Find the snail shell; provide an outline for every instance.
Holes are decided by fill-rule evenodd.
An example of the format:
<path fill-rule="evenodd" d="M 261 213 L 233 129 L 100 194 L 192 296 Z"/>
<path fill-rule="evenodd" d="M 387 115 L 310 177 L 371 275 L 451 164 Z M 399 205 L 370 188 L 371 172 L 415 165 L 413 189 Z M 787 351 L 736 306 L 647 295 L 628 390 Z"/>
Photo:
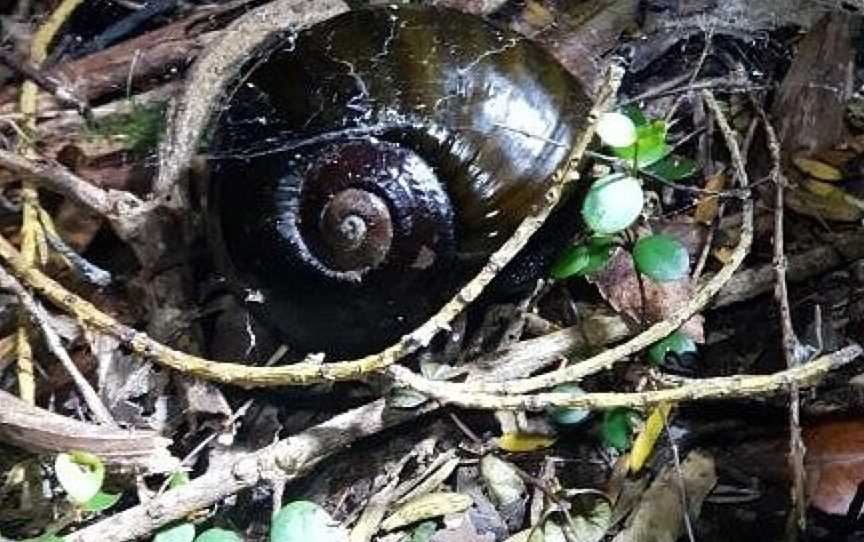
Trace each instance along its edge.
<path fill-rule="evenodd" d="M 575 79 L 543 50 L 522 36 L 466 14 L 445 8 L 369 8 L 345 13 L 271 45 L 250 61 L 219 118 L 210 145 L 212 164 L 207 199 L 210 238 L 222 270 L 291 347 L 301 352 L 322 352 L 336 356 L 357 356 L 379 351 L 429 318 L 468 281 L 525 217 L 541 208 L 553 174 L 561 167 L 578 136 L 585 131 L 591 102 Z"/>

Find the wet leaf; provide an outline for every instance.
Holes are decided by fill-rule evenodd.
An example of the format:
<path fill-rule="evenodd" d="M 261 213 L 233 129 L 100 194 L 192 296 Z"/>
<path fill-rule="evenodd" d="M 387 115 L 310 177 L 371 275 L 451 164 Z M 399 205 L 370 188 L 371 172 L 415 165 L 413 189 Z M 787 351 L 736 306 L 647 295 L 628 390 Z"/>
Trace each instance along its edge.
<path fill-rule="evenodd" d="M 628 147 L 634 144 L 637 139 L 636 127 L 632 120 L 627 116 L 621 113 L 611 112 L 602 114 L 597 124 L 596 131 L 603 143 L 612 147 Z"/>
<path fill-rule="evenodd" d="M 390 531 L 421 521 L 467 510 L 473 504 L 473 500 L 469 496 L 451 492 L 438 492 L 424 495 L 404 504 L 382 522 L 381 527 L 383 531 Z M 313 542 L 306 537 L 304 542 Z"/>
<path fill-rule="evenodd" d="M 639 472 L 650 456 L 656 444 L 658 438 L 664 427 L 667 418 L 671 410 L 671 404 L 664 403 L 654 408 L 649 415 L 641 431 L 634 441 L 630 456 L 630 470 L 633 474 Z"/>
<path fill-rule="evenodd" d="M 825 181 L 839 181 L 843 178 L 841 170 L 831 165 L 808 156 L 799 155 L 793 158 L 793 162 L 796 167 L 803 172 L 814 178 Z"/>
<path fill-rule="evenodd" d="M 503 450 L 516 453 L 523 452 L 529 452 L 547 448 L 553 445 L 556 439 L 546 435 L 522 433 L 511 433 L 503 433 L 497 440 L 498 447 Z"/>
<path fill-rule="evenodd" d="M 667 152 L 666 139 L 666 123 L 661 120 L 653 120 L 647 124 L 636 127 L 637 141 L 633 145 L 626 147 L 613 147 L 612 150 L 614 155 L 631 163 L 635 162 L 638 168 L 645 168 L 663 159 Z"/>
<path fill-rule="evenodd" d="M 437 524 L 433 521 L 426 521 L 417 526 L 413 531 L 409 542 L 428 542 L 435 533 L 437 529 Z"/>
<path fill-rule="evenodd" d="M 583 422 L 591 415 L 590 409 L 566 407 L 550 407 L 546 409 L 547 414 L 552 421 L 560 425 L 575 425 Z M 555 393 L 561 393 L 582 394 L 586 393 L 576 384 L 572 383 L 564 383 L 554 387 L 551 391 Z"/>
<path fill-rule="evenodd" d="M 93 454 L 76 451 L 74 452 L 58 454 L 55 460 L 55 473 L 59 482 L 74 503 L 82 505 L 91 499 L 99 492 L 104 479 L 105 469 L 101 460 Z"/>
<path fill-rule="evenodd" d="M 567 542 L 567 540 L 563 530 L 559 524 L 553 520 L 547 519 L 543 527 L 543 542 Z"/>
<path fill-rule="evenodd" d="M 491 494 L 499 506 L 505 506 L 521 499 L 527 492 L 526 485 L 512 464 L 488 453 L 480 462 L 480 473 Z"/>
<path fill-rule="evenodd" d="M 637 269 L 643 274 L 656 281 L 670 281 L 683 278 L 688 275 L 690 263 L 689 255 L 685 247 L 676 239 L 670 236 L 660 234 L 641 238 L 636 243 L 633 249 L 633 258 Z"/>
<path fill-rule="evenodd" d="M 644 169 L 650 173 L 662 179 L 669 181 L 678 181 L 692 176 L 700 169 L 698 163 L 691 159 L 677 155 L 669 155 Z"/>
<path fill-rule="evenodd" d="M 192 524 L 187 522 L 164 529 L 157 532 L 152 542 L 192 542 L 195 537 L 195 526 Z"/>
<path fill-rule="evenodd" d="M 662 366 L 666 361 L 667 355 L 670 353 L 681 355 L 697 352 L 697 348 L 695 342 L 687 335 L 678 331 L 676 331 L 665 338 L 657 342 L 648 348 L 647 354 L 650 364 L 657 366 Z"/>
<path fill-rule="evenodd" d="M 83 510 L 91 512 L 99 512 L 107 509 L 111 507 L 119 501 L 121 494 L 110 494 L 98 491 L 94 496 L 81 506 Z"/>
<path fill-rule="evenodd" d="M 388 405 L 395 408 L 408 409 L 416 408 L 429 401 L 428 397 L 410 388 L 399 387 L 393 389 L 388 396 Z"/>
<path fill-rule="evenodd" d="M 637 179 L 621 174 L 612 174 L 601 178 L 594 182 L 585 197 L 582 207 L 582 216 L 589 228 L 598 234 L 611 234 L 626 229 L 640 216 L 644 203 L 644 198 L 641 185 Z"/>
<path fill-rule="evenodd" d="M 20 541 L 23 542 L 65 542 L 65 538 L 52 534 L 47 533 L 35 538 L 30 538 Z M 5 539 L 0 538 L 1 541 Z"/>
<path fill-rule="evenodd" d="M 621 108 L 620 112 L 628 117 L 634 124 L 637 128 L 645 126 L 648 124 L 648 120 L 641 109 L 637 106 L 633 104 L 626 105 Z"/>
<path fill-rule="evenodd" d="M 807 476 L 809 503 L 813 507 L 829 514 L 845 515 L 857 491 L 859 485 L 864 479 L 864 421 L 856 419 L 832 419 L 812 424 L 803 428 L 802 434 L 806 450 L 805 465 Z"/>
<path fill-rule="evenodd" d="M 570 540 L 574 542 L 599 542 L 603 539 L 611 524 L 612 511 L 609 501 L 605 498 L 592 495 L 585 495 L 574 498 L 571 514 L 573 521 L 574 531 L 570 532 Z M 569 526 L 565 526 L 565 530 L 570 531 Z"/>
<path fill-rule="evenodd" d="M 168 483 L 168 487 L 171 489 L 175 489 L 184 485 L 188 484 L 190 480 L 188 473 L 184 471 L 176 471 L 171 474 Z"/>
<path fill-rule="evenodd" d="M 270 534 L 270 542 L 347 542 L 348 538 L 347 532 L 321 507 L 315 503 L 308 501 L 295 501 L 285 506 L 274 515 L 272 522 Z"/>
<path fill-rule="evenodd" d="M 630 448 L 633 429 L 634 420 L 638 418 L 638 413 L 628 408 L 616 408 L 605 412 L 600 428 L 600 433 L 603 444 L 608 447 L 612 447 L 620 451 L 625 451 Z"/>
<path fill-rule="evenodd" d="M 229 530 L 218 528 L 211 528 L 202 533 L 195 538 L 195 542 L 242 542 L 241 538 L 234 532 Z"/>
<path fill-rule="evenodd" d="M 586 275 L 591 274 L 603 268 L 608 263 L 613 241 L 610 237 L 595 237 L 588 244 L 568 247 L 551 268 L 550 273 L 553 278 L 560 280 L 576 275 Z"/>

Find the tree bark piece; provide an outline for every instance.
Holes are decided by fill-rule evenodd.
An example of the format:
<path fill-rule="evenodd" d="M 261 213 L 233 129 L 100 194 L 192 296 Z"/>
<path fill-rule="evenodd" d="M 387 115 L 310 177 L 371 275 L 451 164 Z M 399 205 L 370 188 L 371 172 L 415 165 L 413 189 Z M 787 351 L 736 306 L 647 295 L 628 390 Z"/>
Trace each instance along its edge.
<path fill-rule="evenodd" d="M 170 472 L 180 463 L 168 452 L 167 446 L 172 442 L 152 431 L 118 429 L 78 421 L 28 404 L 11 394 L 0 390 L 0 441 L 37 453 L 52 453 L 78 450 L 92 453 L 103 459 L 107 464 L 142 467 L 151 472 Z"/>

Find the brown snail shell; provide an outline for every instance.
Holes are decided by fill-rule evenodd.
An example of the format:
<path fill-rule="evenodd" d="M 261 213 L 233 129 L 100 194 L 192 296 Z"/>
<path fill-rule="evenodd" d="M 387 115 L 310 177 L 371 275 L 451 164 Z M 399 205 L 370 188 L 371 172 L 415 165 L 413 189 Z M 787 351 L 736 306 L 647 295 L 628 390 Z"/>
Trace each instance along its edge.
<path fill-rule="evenodd" d="M 575 79 L 547 53 L 522 36 L 466 14 L 443 8 L 367 8 L 342 14 L 270 46 L 251 62 L 220 115 L 210 146 L 212 169 L 207 201 L 210 236 L 223 272 L 244 292 L 254 310 L 272 324 L 289 346 L 301 352 L 323 352 L 333 356 L 357 356 L 379 351 L 429 318 L 469 280 L 526 216 L 541 208 L 553 174 L 561 167 L 578 137 L 587 129 L 590 100 Z"/>

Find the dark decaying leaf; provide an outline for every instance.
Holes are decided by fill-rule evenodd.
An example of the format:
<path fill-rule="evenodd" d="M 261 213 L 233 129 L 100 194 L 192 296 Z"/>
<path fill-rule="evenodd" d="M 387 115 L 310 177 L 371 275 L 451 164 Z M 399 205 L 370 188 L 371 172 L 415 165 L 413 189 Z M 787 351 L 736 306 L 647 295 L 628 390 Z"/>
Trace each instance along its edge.
<path fill-rule="evenodd" d="M 678 181 L 692 176 L 700 169 L 699 165 L 695 160 L 677 155 L 672 154 L 653 164 L 644 169 L 651 174 L 667 181 Z"/>
<path fill-rule="evenodd" d="M 628 252 L 619 248 L 612 255 L 609 262 L 602 270 L 587 279 L 596 285 L 600 293 L 615 310 L 633 321 L 641 321 L 643 310 L 639 282 L 636 275 L 632 258 Z M 694 290 L 688 277 L 673 281 L 657 282 L 649 280 L 643 281 L 645 296 L 644 314 L 648 324 L 661 321 L 691 299 Z M 704 342 L 703 317 L 697 314 L 682 326 L 681 330 L 698 343 Z"/>

